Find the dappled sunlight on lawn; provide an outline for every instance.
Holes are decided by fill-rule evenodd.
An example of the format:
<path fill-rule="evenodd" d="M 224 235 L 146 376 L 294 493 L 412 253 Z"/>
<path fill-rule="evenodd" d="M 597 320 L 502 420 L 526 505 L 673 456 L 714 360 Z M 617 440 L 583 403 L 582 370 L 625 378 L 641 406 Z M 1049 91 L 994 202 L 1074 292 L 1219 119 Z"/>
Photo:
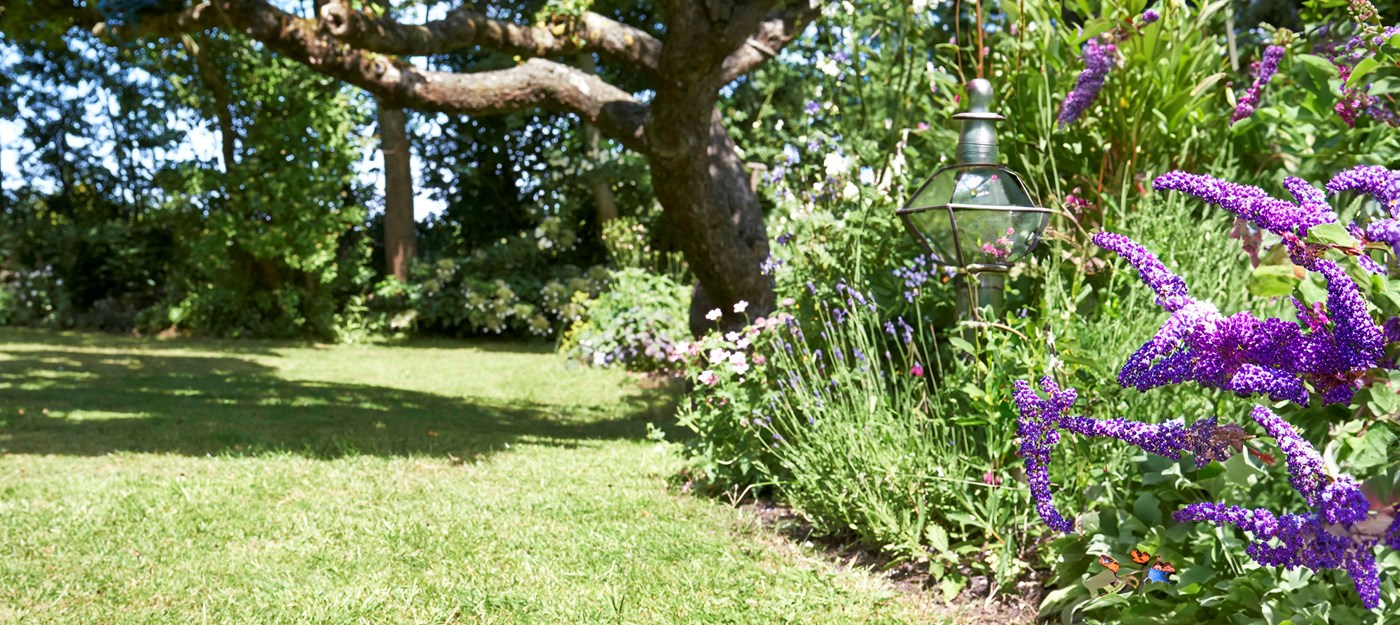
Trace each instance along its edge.
<path fill-rule="evenodd" d="M 544 391 L 527 398 L 500 396 L 511 388 L 498 362 L 482 372 L 471 371 L 472 348 L 438 349 L 428 363 L 415 361 L 422 352 L 379 347 L 281 348 L 244 355 L 177 350 L 170 342 L 114 340 L 107 343 L 10 342 L 0 347 L 0 389 L 7 399 L 0 411 L 0 450 L 13 454 L 97 455 L 120 451 L 197 455 L 252 454 L 283 450 L 315 457 L 335 457 L 349 454 L 450 456 L 466 459 L 479 457 L 521 442 L 569 446 L 596 440 L 644 437 L 647 421 L 667 416 L 671 400 L 664 392 L 621 391 L 621 377 L 564 368 L 554 357 L 526 352 L 529 363 L 504 363 L 549 377 Z M 433 388 L 436 392 L 405 389 L 401 386 Z M 444 368 L 453 357 L 456 368 Z"/>

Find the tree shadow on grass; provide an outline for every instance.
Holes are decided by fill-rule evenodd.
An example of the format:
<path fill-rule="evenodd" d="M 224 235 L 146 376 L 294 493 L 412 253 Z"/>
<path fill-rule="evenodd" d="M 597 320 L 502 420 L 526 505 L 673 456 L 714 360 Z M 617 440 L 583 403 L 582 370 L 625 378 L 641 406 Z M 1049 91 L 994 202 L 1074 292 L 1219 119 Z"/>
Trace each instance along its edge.
<path fill-rule="evenodd" d="M 447 397 L 423 392 L 364 385 L 284 380 L 270 366 L 236 356 L 216 356 L 40 350 L 0 352 L 0 453 L 23 454 L 99 455 L 120 451 L 197 455 L 238 455 L 287 452 L 323 459 L 355 454 L 390 456 L 426 455 L 474 460 L 521 442 L 573 447 L 588 440 L 644 439 L 648 424 L 669 422 L 675 397 L 660 391 L 631 396 L 625 403 L 602 406 L 566 406 Z"/>

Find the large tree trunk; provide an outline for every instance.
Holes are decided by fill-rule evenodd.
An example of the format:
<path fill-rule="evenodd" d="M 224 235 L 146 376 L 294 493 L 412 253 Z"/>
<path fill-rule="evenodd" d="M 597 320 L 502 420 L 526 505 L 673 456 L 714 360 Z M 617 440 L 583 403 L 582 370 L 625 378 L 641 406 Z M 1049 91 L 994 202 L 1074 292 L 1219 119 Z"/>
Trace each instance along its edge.
<path fill-rule="evenodd" d="M 740 327 L 749 319 L 769 314 L 775 307 L 774 283 L 760 268 L 769 251 L 763 215 L 733 141 L 723 126 L 719 110 L 711 109 L 710 122 L 704 126 L 699 149 L 685 151 L 669 158 L 653 156 L 650 161 L 656 196 L 679 231 L 685 233 L 678 243 L 697 279 L 690 309 L 690 330 L 697 336 L 716 326 L 728 329 Z M 717 324 L 705 317 L 712 309 L 719 309 L 723 316 Z M 740 301 L 748 306 L 741 314 L 733 311 Z"/>
<path fill-rule="evenodd" d="M 414 217 L 414 195 L 411 165 L 411 155 L 406 129 L 406 115 L 403 109 L 386 105 L 381 101 L 378 106 L 378 118 L 385 174 L 385 196 L 384 241 L 386 264 L 386 272 L 402 282 L 408 282 L 409 268 L 416 250 L 416 223 Z"/>
<path fill-rule="evenodd" d="M 674 2 L 668 19 L 677 27 L 670 30 L 659 59 L 660 80 L 645 133 L 651 149 L 647 152 L 656 196 L 679 231 L 685 233 L 679 245 L 697 279 L 690 312 L 690 329 L 697 337 L 716 325 L 729 330 L 743 325 L 751 318 L 769 314 L 776 306 L 773 281 L 760 270 L 769 252 L 763 215 L 743 163 L 716 107 L 719 89 L 728 81 L 724 59 L 753 32 L 767 10 L 759 7 L 740 8 L 728 3 Z M 705 315 L 715 308 L 723 315 L 717 324 Z M 742 313 L 734 310 L 740 301 L 747 304 Z M 717 46 L 715 41 L 736 40 Z"/>

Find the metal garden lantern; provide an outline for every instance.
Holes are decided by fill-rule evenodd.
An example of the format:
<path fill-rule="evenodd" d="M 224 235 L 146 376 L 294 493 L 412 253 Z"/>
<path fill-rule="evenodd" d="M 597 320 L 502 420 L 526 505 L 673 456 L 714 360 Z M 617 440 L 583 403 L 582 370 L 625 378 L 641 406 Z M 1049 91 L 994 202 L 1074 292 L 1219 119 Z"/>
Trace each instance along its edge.
<path fill-rule="evenodd" d="M 1048 222 L 1050 210 L 1039 206 L 1019 175 L 999 164 L 995 122 L 1005 118 L 991 111 L 992 89 L 989 81 L 978 78 L 968 84 L 969 111 L 953 115 L 962 125 L 956 152 L 957 162 L 936 171 L 897 212 L 911 235 L 928 253 L 935 263 L 957 268 L 964 286 L 958 290 L 959 311 L 970 310 L 976 318 L 978 306 L 989 305 L 996 309 L 1001 305 L 1006 273 L 1036 246 Z M 977 281 L 976 300 L 969 281 Z"/>

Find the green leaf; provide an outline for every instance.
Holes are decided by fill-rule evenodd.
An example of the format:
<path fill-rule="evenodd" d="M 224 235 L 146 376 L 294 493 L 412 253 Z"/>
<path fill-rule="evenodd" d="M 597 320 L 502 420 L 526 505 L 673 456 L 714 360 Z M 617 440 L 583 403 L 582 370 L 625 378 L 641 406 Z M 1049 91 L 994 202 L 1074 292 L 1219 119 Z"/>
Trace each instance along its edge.
<path fill-rule="evenodd" d="M 1351 74 L 1346 83 L 1347 88 L 1353 87 L 1364 82 L 1363 78 L 1369 73 L 1380 66 L 1380 61 L 1373 55 L 1365 58 L 1354 67 Z"/>
<path fill-rule="evenodd" d="M 977 352 L 971 343 L 959 337 L 950 337 L 949 340 L 950 345 L 970 355 L 977 355 Z"/>
<path fill-rule="evenodd" d="M 1297 287 L 1299 281 L 1294 272 L 1292 265 L 1260 265 L 1251 273 L 1247 286 L 1249 293 L 1257 297 L 1278 297 L 1289 294 Z"/>
<path fill-rule="evenodd" d="M 935 523 L 928 526 L 925 533 L 930 546 L 939 554 L 941 555 L 947 552 L 949 547 L 949 539 L 947 531 L 939 525 Z"/>
<path fill-rule="evenodd" d="M 1224 72 L 1219 72 L 1201 80 L 1190 92 L 1190 96 L 1194 98 L 1227 76 Z"/>
<path fill-rule="evenodd" d="M 1155 496 L 1148 492 L 1144 492 L 1134 501 L 1133 510 L 1135 516 L 1150 526 L 1160 525 L 1162 521 L 1162 516 L 1160 508 L 1160 502 Z"/>
<path fill-rule="evenodd" d="M 1308 232 L 1307 242 L 1326 245 L 1333 245 L 1345 247 L 1355 247 L 1359 244 L 1347 231 L 1345 227 L 1338 223 L 1329 223 L 1311 227 Z"/>

